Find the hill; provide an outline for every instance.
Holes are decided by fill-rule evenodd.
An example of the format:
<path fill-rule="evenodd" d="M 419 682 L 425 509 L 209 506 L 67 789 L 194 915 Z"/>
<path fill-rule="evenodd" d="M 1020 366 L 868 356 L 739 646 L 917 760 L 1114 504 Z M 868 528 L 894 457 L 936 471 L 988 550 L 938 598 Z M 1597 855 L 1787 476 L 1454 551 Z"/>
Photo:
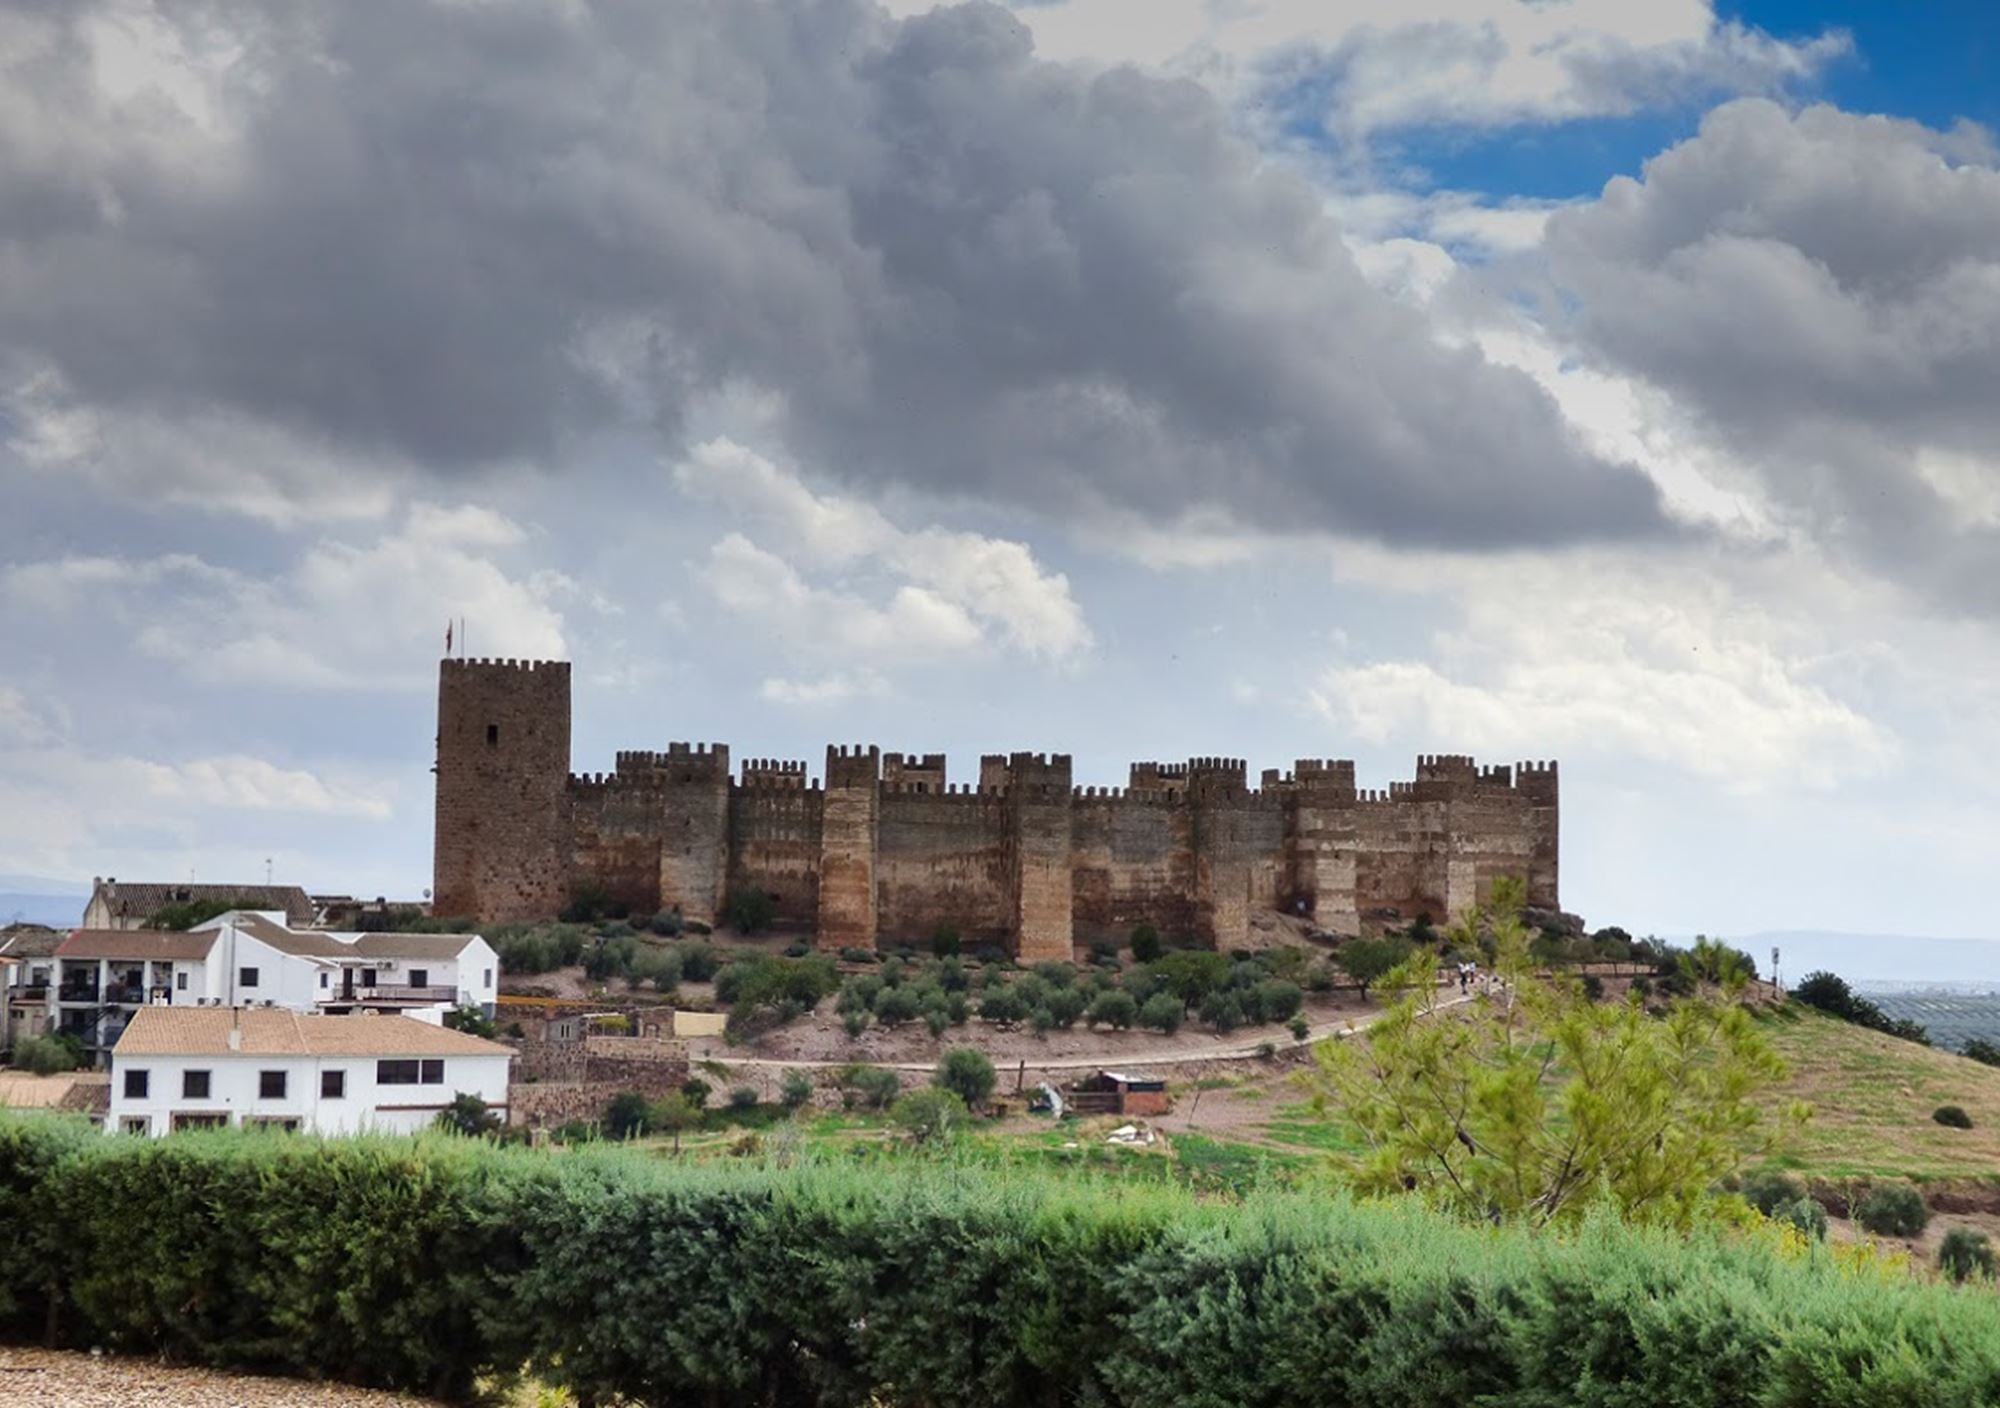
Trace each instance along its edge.
<path fill-rule="evenodd" d="M 1762 1020 L 1792 1072 L 1782 1094 L 1810 1101 L 1815 1112 L 1792 1152 L 1777 1162 L 1816 1177 L 1990 1178 L 2000 1173 L 2000 1070 L 1793 1006 L 1771 1010 Z M 1974 1122 L 1971 1130 L 1949 1129 L 1932 1121 L 1932 1111 L 1944 1104 L 1962 1105 Z"/>

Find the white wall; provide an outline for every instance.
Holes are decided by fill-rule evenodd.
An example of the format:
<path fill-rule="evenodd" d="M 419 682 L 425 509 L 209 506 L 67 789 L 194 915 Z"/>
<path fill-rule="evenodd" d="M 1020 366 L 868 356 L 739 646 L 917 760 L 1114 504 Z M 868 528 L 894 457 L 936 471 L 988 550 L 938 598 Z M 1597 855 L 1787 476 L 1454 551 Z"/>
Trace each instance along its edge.
<path fill-rule="evenodd" d="M 264 1117 L 296 1117 L 307 1132 L 349 1134 L 367 1131 L 403 1133 L 426 1129 L 457 1093 L 475 1094 L 500 1111 L 507 1101 L 509 1057 L 505 1054 L 444 1057 L 443 1083 L 377 1086 L 377 1058 L 350 1056 L 265 1056 L 233 1053 L 225 1056 L 113 1056 L 109 1131 L 123 1131 L 128 1119 L 145 1118 L 147 1134 L 169 1134 L 175 1113 L 220 1113 L 234 1125 Z M 182 1097 L 182 1075 L 189 1070 L 210 1071 L 210 1097 L 197 1100 Z M 261 1071 L 284 1070 L 288 1077 L 285 1098 L 268 1100 L 259 1097 Z M 348 1074 L 343 1098 L 321 1098 L 321 1070 L 342 1070 Z M 130 1068 L 150 1073 L 146 1099 L 127 1099 L 124 1072 Z"/>

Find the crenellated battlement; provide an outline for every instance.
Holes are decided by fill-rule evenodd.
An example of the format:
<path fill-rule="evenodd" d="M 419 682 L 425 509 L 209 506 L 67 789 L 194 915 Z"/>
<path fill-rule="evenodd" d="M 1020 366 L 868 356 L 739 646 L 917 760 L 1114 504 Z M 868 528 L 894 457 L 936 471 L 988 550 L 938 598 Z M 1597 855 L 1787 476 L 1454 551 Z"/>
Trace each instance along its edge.
<path fill-rule="evenodd" d="M 825 784 L 829 789 L 866 787 L 873 789 L 881 778 L 879 746 L 857 745 L 828 745 L 825 769 Z"/>
<path fill-rule="evenodd" d="M 741 768 L 740 787 L 758 789 L 804 790 L 807 782 L 807 764 L 803 761 L 761 758 L 745 760 Z"/>
<path fill-rule="evenodd" d="M 882 755 L 882 777 L 885 793 L 943 793 L 947 785 L 946 756 L 941 753 L 923 754 L 893 752 Z"/>
<path fill-rule="evenodd" d="M 566 681 L 571 671 L 571 662 L 560 661 L 487 657 L 467 658 L 446 658 L 440 661 L 443 674 L 508 671 L 530 674 L 541 674 Z"/>

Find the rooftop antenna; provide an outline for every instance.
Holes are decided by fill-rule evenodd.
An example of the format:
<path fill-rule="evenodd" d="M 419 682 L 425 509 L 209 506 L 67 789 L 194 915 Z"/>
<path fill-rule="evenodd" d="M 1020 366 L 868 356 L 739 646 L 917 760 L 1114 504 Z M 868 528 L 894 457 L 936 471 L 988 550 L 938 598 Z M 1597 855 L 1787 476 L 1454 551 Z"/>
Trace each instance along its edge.
<path fill-rule="evenodd" d="M 265 861 L 266 871 L 266 881 L 267 887 L 271 885 L 273 877 L 273 864 L 272 859 L 267 857 Z"/>

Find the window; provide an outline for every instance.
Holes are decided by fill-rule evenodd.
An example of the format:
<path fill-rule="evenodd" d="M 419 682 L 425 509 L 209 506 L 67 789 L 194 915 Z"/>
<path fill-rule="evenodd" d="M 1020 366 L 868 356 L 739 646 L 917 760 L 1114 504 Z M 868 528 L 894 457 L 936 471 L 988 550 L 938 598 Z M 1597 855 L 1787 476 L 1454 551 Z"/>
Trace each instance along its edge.
<path fill-rule="evenodd" d="M 329 988 L 329 974 L 325 971 L 319 972 L 319 987 L 323 990 Z"/>
<path fill-rule="evenodd" d="M 177 972 L 175 975 L 175 986 L 177 991 L 186 991 L 188 986 L 188 974 L 185 972 Z"/>
<path fill-rule="evenodd" d="M 149 1117 L 145 1116 L 124 1117 L 120 1123 L 122 1133 L 137 1135 L 146 1135 L 150 1133 L 151 1122 Z"/>
<path fill-rule="evenodd" d="M 486 743 L 490 746 L 497 745 L 499 738 L 499 725 L 490 723 L 486 727 Z"/>
<path fill-rule="evenodd" d="M 482 987 L 490 989 L 493 985 L 493 973 L 491 968 L 483 969 L 483 976 Z"/>
<path fill-rule="evenodd" d="M 259 968 L 252 966 L 246 966 L 239 969 L 239 986 L 246 988 L 253 988 L 259 986 Z"/>
<path fill-rule="evenodd" d="M 345 1070 L 323 1070 L 321 1074 L 321 1099 L 343 1099 L 345 1092 Z"/>
<path fill-rule="evenodd" d="M 440 1059 L 385 1059 L 377 1062 L 377 1083 L 383 1085 L 406 1085 L 411 1084 L 442 1085 L 444 1078 L 444 1061 Z"/>
<path fill-rule="evenodd" d="M 280 1070 L 259 1071 L 259 1099 L 284 1099 L 287 1092 L 287 1072 Z"/>
<path fill-rule="evenodd" d="M 444 1077 L 443 1073 L 444 1063 L 442 1059 L 427 1059 L 422 1061 L 421 1080 L 423 1084 L 432 1085 L 442 1085 Z"/>
<path fill-rule="evenodd" d="M 418 969 L 412 968 L 409 973 L 410 985 L 419 988 L 429 986 L 429 974 L 427 969 Z"/>
<path fill-rule="evenodd" d="M 183 1072 L 182 1091 L 183 1098 L 194 1099 L 207 1099 L 210 1095 L 210 1079 L 211 1073 L 207 1070 L 187 1070 Z"/>
<path fill-rule="evenodd" d="M 149 1072 L 144 1069 L 127 1069 L 123 1074 L 123 1098 L 144 1100 L 149 1097 Z"/>

